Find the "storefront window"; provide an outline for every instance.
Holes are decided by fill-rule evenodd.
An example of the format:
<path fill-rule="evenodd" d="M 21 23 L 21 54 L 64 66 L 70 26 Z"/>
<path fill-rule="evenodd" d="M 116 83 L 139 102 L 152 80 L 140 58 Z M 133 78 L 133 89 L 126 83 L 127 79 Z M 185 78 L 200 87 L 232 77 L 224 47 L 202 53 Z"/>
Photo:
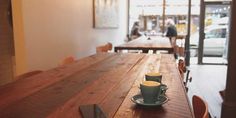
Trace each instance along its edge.
<path fill-rule="evenodd" d="M 187 18 L 188 12 L 188 0 L 166 0 L 166 12 L 165 10 L 166 19 L 171 19 L 175 22 L 177 30 L 179 35 L 186 35 L 187 33 L 187 20 L 188 16 Z"/>
<path fill-rule="evenodd" d="M 163 7 L 162 9 L 163 3 L 163 1 L 161 0 L 130 0 L 130 5 L 129 22 L 129 28 L 130 32 L 133 25 L 135 22 L 139 22 L 141 32 L 146 34 L 147 33 L 160 34 L 161 32 L 160 25 L 160 18 L 163 12 Z"/>
<path fill-rule="evenodd" d="M 165 20 L 172 19 L 176 25 L 177 30 L 179 35 L 186 35 L 187 31 L 188 0 L 130 0 L 130 4 L 129 23 L 129 28 L 130 32 L 134 22 L 138 21 L 140 25 L 140 30 L 143 34 L 154 35 L 165 35 L 166 29 L 166 24 Z M 193 28 L 191 32 L 193 32 L 197 30 L 197 25 L 199 24 L 197 21 L 199 16 L 200 6 L 200 0 L 192 0 L 192 18 L 194 19 L 191 24 L 194 24 Z"/>

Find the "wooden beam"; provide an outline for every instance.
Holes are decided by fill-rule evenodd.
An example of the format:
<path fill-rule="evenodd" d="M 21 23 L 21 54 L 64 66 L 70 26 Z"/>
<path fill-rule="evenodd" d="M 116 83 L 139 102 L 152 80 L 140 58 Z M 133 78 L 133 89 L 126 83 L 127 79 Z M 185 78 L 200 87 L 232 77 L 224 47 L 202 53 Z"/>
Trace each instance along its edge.
<path fill-rule="evenodd" d="M 185 41 L 185 56 L 186 54 L 185 58 L 185 62 L 188 67 L 190 64 L 190 40 L 191 26 L 191 0 L 189 0 L 188 7 L 188 20 L 187 31 L 187 35 Z"/>
<path fill-rule="evenodd" d="M 236 52 L 235 48 L 236 44 L 236 32 L 235 34 L 236 28 L 236 21 L 235 23 L 236 17 L 236 12 L 231 12 L 230 31 L 229 49 L 228 56 L 228 68 L 227 77 L 226 88 L 225 97 L 224 101 L 222 105 L 222 112 L 221 117 L 224 118 L 235 118 L 236 108 L 236 93 L 235 95 L 236 87 L 236 72 L 235 74 L 236 68 Z M 231 11 L 235 11 L 236 9 L 236 1 L 232 0 L 232 4 Z"/>
<path fill-rule="evenodd" d="M 199 33 L 199 37 L 198 52 L 198 64 L 202 64 L 203 53 L 203 49 L 204 43 L 203 39 L 205 39 L 204 29 L 205 27 L 205 4 L 204 0 L 201 0 L 200 9 L 200 20 L 199 24 L 200 22 L 199 26 L 200 28 Z"/>
<path fill-rule="evenodd" d="M 166 13 L 165 15 L 166 7 L 166 0 L 163 0 L 163 9 L 162 18 L 163 22 L 162 27 L 162 32 L 164 36 L 165 30 L 165 25 Z"/>

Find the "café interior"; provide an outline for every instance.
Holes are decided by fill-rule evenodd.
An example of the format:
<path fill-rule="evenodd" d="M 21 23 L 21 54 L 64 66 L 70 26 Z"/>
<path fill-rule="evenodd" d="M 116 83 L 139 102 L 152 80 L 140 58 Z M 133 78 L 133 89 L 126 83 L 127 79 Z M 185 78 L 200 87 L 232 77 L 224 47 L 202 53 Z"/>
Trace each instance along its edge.
<path fill-rule="evenodd" d="M 236 22 L 236 2 L 232 0 L 58 0 L 0 0 L 0 7 L 0 107 L 0 118 L 108 118 L 112 117 L 119 118 L 236 118 L 236 70 L 236 52 L 234 48 L 236 44 Z"/>

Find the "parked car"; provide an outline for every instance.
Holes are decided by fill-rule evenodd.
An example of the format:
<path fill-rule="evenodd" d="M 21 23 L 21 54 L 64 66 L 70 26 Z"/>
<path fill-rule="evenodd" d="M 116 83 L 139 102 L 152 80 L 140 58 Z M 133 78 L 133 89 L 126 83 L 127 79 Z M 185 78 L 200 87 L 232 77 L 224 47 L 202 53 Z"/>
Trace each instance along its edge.
<path fill-rule="evenodd" d="M 204 47 L 203 52 L 204 56 L 222 56 L 224 51 L 226 41 L 227 35 L 226 37 L 227 31 L 227 25 L 212 25 L 207 27 L 206 26 L 205 31 Z M 198 47 L 199 37 L 199 32 L 197 32 L 191 36 L 190 39 L 190 48 L 195 49 L 199 48 Z M 197 55 L 196 53 L 195 56 Z"/>

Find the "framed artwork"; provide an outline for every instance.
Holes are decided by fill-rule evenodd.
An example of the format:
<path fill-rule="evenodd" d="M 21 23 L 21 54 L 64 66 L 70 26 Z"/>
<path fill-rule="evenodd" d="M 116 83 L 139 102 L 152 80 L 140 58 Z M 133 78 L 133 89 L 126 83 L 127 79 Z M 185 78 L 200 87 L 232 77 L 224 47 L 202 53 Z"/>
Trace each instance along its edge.
<path fill-rule="evenodd" d="M 93 0 L 94 7 L 93 8 L 94 13 L 93 14 L 93 24 L 94 28 L 118 28 L 119 24 L 119 13 L 118 0 Z"/>

